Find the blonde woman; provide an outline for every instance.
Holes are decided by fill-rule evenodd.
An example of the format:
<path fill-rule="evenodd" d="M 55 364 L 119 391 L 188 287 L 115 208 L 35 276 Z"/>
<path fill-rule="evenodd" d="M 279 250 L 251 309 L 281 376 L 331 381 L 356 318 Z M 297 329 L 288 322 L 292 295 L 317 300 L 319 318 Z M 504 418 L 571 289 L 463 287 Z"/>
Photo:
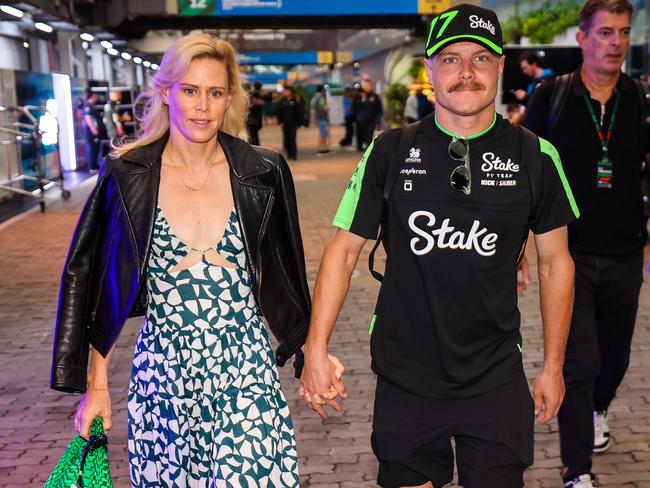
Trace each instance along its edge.
<path fill-rule="evenodd" d="M 86 437 L 92 420 L 101 415 L 106 429 L 111 425 L 108 366 L 121 328 L 128 316 L 147 314 L 136 345 L 128 399 L 130 473 L 133 486 L 196 487 L 298 487 L 298 476 L 294 431 L 276 369 L 297 352 L 297 372 L 303 367 L 301 349 L 307 333 L 310 303 L 292 178 L 285 160 L 276 153 L 246 144 L 247 98 L 242 90 L 235 50 L 226 42 L 207 35 L 188 35 L 174 42 L 164 55 L 153 87 L 142 95 L 145 105 L 140 138 L 113 148 L 112 157 L 83 210 L 64 269 L 56 331 L 51 386 L 57 390 L 85 392 L 75 415 L 75 428 Z M 263 314 L 280 345 L 274 357 L 262 319 Z M 89 344 L 92 360 L 87 374 Z"/>

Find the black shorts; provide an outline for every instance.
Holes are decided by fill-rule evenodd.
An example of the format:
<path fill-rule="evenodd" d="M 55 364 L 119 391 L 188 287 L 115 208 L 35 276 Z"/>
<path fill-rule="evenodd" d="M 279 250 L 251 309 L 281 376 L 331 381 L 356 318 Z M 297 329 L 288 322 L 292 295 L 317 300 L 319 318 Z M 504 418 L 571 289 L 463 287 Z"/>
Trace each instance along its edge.
<path fill-rule="evenodd" d="M 486 393 L 465 398 L 443 399 L 421 397 L 403 390 L 381 378 L 377 381 L 372 438 L 372 448 L 379 461 L 378 484 L 385 488 L 420 485 L 430 481 L 438 488 L 452 481 L 454 469 L 454 455 L 450 440 L 454 438 L 460 484 L 465 488 L 523 488 L 523 472 L 533 461 L 534 406 L 524 374 L 518 378 Z"/>

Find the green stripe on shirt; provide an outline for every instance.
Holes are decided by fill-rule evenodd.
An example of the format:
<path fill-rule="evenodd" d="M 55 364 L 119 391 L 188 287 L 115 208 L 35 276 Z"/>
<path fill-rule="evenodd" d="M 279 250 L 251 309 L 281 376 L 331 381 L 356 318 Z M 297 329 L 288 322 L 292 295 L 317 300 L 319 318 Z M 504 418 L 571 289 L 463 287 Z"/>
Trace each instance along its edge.
<path fill-rule="evenodd" d="M 366 163 L 374 147 L 374 139 L 363 155 L 355 171 L 352 176 L 338 208 L 337 212 L 333 221 L 333 225 L 345 230 L 349 231 L 355 215 L 361 192 L 361 188 L 365 172 Z"/>
<path fill-rule="evenodd" d="M 541 152 L 549 156 L 552 160 L 558 173 L 573 212 L 576 218 L 580 218 L 580 212 L 567 179 L 565 175 L 559 155 L 555 147 L 549 142 L 543 138 L 539 137 Z"/>
<path fill-rule="evenodd" d="M 376 313 L 374 316 L 373 314 L 371 321 L 368 332 L 369 335 L 372 335 L 377 317 Z"/>

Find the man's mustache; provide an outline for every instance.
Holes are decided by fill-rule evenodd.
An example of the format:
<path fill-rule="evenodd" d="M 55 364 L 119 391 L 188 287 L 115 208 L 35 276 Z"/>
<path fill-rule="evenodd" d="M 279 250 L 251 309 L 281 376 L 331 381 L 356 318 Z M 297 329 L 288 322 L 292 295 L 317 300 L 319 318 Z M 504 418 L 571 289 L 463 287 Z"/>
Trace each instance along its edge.
<path fill-rule="evenodd" d="M 448 89 L 448 93 L 451 93 L 455 91 L 462 90 L 475 90 L 477 91 L 482 90 L 486 90 L 485 86 L 479 83 L 474 81 L 468 82 L 460 82 L 452 86 Z"/>

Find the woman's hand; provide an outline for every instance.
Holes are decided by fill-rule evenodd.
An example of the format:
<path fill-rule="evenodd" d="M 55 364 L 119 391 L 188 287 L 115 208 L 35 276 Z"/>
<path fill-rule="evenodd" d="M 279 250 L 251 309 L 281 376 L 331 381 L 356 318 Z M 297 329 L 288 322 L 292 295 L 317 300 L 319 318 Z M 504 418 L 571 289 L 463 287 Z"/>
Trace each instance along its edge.
<path fill-rule="evenodd" d="M 315 355 L 305 353 L 305 366 L 301 378 L 299 393 L 304 399 L 307 405 L 324 419 L 328 416 L 324 406 L 328 405 L 334 410 L 340 412 L 341 407 L 337 400 L 338 395 L 342 398 L 347 398 L 347 394 L 345 386 L 341 379 L 344 372 L 344 368 L 338 359 L 334 356 L 327 354 L 322 357 Z"/>
<path fill-rule="evenodd" d="M 108 388 L 96 388 L 89 386 L 87 391 L 82 397 L 75 414 L 74 425 L 76 431 L 85 439 L 89 439 L 90 435 L 90 428 L 93 420 L 98 417 L 103 418 L 103 427 L 105 431 L 109 430 L 112 425 L 112 413 L 111 402 Z"/>

